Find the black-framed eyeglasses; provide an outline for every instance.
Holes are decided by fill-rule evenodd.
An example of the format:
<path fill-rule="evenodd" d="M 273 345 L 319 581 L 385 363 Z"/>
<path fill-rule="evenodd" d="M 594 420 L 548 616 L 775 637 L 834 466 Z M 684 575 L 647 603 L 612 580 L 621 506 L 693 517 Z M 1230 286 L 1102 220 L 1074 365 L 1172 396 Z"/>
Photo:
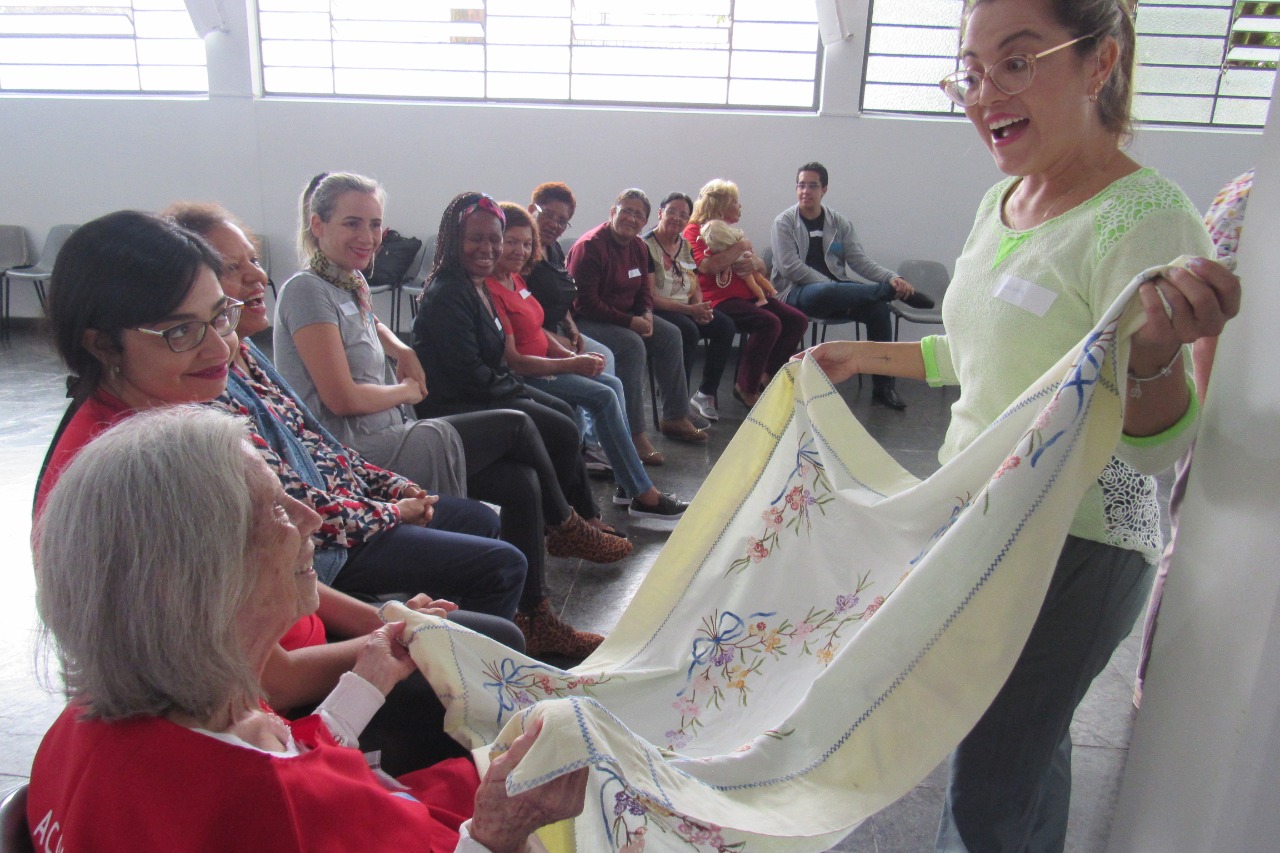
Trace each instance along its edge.
<path fill-rule="evenodd" d="M 975 105 L 979 101 L 982 84 L 988 79 L 998 90 L 1006 95 L 1016 95 L 1028 89 L 1033 82 L 1036 61 L 1086 39 L 1093 38 L 1093 34 L 1078 37 L 1035 54 L 1013 54 L 995 63 L 983 72 L 970 69 L 961 69 L 943 78 L 939 83 L 940 88 L 957 106 L 966 107 Z"/>
<path fill-rule="evenodd" d="M 221 337 L 228 337 L 236 328 L 244 306 L 242 302 L 228 298 L 221 309 L 207 321 L 188 321 L 160 330 L 141 328 L 134 328 L 139 332 L 162 337 L 173 353 L 182 353 L 198 347 L 204 339 L 208 328 L 212 328 Z"/>

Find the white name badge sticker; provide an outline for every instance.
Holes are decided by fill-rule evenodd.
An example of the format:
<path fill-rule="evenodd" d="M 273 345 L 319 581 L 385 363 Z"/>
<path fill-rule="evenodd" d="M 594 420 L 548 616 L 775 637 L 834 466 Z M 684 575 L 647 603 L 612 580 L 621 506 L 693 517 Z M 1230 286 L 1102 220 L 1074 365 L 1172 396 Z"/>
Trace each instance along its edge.
<path fill-rule="evenodd" d="M 500 318 L 496 317 L 495 316 L 494 320 L 496 328 L 500 331 L 502 331 L 502 323 Z"/>
<path fill-rule="evenodd" d="M 1044 317 L 1057 298 L 1057 294 L 1033 282 L 1010 275 L 1005 275 L 992 291 L 993 296 L 1030 312 L 1039 317 Z"/>
<path fill-rule="evenodd" d="M 816 237 L 823 237 L 823 230 L 812 230 L 808 233 L 811 238 Z"/>
<path fill-rule="evenodd" d="M 696 266 L 693 262 L 689 262 L 681 262 L 681 266 L 685 269 L 691 271 L 696 270 Z"/>
<path fill-rule="evenodd" d="M 634 278 L 638 277 L 642 274 L 639 268 L 633 268 L 628 271 L 628 278 Z"/>
<path fill-rule="evenodd" d="M 522 299 L 527 299 L 532 296 L 531 292 L 525 288 L 521 288 L 518 292 Z"/>
<path fill-rule="evenodd" d="M 360 310 L 358 304 L 351 302 L 340 304 L 340 309 L 343 314 L 349 316 L 357 314 Z"/>

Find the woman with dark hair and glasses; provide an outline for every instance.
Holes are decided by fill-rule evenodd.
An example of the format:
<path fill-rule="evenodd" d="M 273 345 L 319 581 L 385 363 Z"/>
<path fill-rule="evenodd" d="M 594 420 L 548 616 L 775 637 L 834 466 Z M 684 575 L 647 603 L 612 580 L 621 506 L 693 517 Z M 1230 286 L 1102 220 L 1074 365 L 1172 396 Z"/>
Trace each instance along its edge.
<path fill-rule="evenodd" d="M 151 214 L 135 211 L 118 211 L 83 225 L 69 237 L 58 256 L 52 277 L 47 308 L 55 344 L 70 373 L 67 386 L 72 401 L 52 443 L 38 482 L 35 514 L 40 514 L 49 489 L 72 457 L 101 430 L 135 411 L 175 403 L 196 402 L 216 397 L 224 389 L 242 303 L 225 295 L 218 283 L 222 263 L 216 252 L 199 236 Z"/>
<path fill-rule="evenodd" d="M 1135 35 L 1129 6 L 1121 0 L 970 0 L 964 12 L 959 70 L 940 82 L 944 91 L 967 115 L 1000 169 L 1008 175 L 983 198 L 942 308 L 946 333 L 915 343 L 831 342 L 812 352 L 834 382 L 860 372 L 960 385 L 940 459 L 944 464 L 977 438 L 1019 395 L 1087 334 L 1135 275 L 1184 255 L 1212 256 L 1212 245 L 1193 205 L 1177 187 L 1124 152 L 1129 133 Z M 1220 265 L 1200 258 L 1142 285 L 1138 291 L 1147 319 L 1130 340 L 1123 432 L 1112 459 L 1080 505 L 1026 648 L 998 697 L 952 756 L 951 779 L 936 849 L 940 851 L 1062 851 L 1065 844 L 1071 772 L 1070 725 L 1076 706 L 1134 622 L 1147 598 L 1161 537 L 1153 474 L 1173 464 L 1194 437 L 1198 410 L 1184 352 L 1187 344 L 1218 333 L 1239 308 L 1239 281 Z"/>
<path fill-rule="evenodd" d="M 698 285 L 696 265 L 689 242 L 682 235 L 693 210 L 693 201 L 686 193 L 672 192 L 660 202 L 657 225 L 643 236 L 652 258 L 654 273 L 654 314 L 677 327 L 681 333 L 686 380 L 690 383 L 694 357 L 699 341 L 706 338 L 707 345 L 701 383 L 689 402 L 694 412 L 710 421 L 718 420 L 718 390 L 737 331 L 731 318 L 705 301 Z"/>

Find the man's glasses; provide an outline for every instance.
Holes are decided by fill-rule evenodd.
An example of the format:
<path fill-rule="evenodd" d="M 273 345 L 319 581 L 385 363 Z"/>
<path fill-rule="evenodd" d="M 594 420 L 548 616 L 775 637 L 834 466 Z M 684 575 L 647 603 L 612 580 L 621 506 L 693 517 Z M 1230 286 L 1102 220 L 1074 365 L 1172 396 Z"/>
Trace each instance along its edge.
<path fill-rule="evenodd" d="M 227 337 L 235 330 L 243 308 L 243 303 L 233 299 L 228 299 L 222 308 L 207 321 L 187 321 L 162 330 L 135 328 L 139 332 L 162 337 L 173 353 L 181 353 L 191 350 L 199 346 L 205 338 L 207 329 L 211 327 L 221 337 Z"/>
<path fill-rule="evenodd" d="M 960 107 L 974 106 L 979 100 L 983 82 L 988 79 L 998 90 L 1006 95 L 1016 95 L 1028 89 L 1033 82 L 1036 61 L 1067 47 L 1094 36 L 1088 35 L 1076 38 L 1035 54 L 1013 54 L 992 65 L 984 72 L 968 69 L 959 70 L 942 79 L 939 85 L 949 99 Z"/>

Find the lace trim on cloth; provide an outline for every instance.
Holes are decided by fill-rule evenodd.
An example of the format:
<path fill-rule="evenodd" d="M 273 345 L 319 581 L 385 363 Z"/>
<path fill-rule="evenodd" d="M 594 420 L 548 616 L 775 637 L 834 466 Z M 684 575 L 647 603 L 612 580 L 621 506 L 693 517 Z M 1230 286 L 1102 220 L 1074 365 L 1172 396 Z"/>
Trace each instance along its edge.
<path fill-rule="evenodd" d="M 1098 479 L 1103 495 L 1103 509 L 1106 533 L 1106 544 L 1142 552 L 1149 562 L 1157 562 L 1163 546 L 1160 524 L 1160 511 L 1155 478 L 1143 475 L 1113 456 Z"/>
<path fill-rule="evenodd" d="M 1108 190 L 1099 204 L 1094 223 L 1099 237 L 1096 246 L 1096 259 L 1101 260 L 1131 228 L 1149 214 L 1159 210 L 1180 209 L 1189 211 L 1198 218 L 1199 214 L 1178 187 L 1161 179 L 1155 172 L 1144 170 L 1133 175 L 1130 180 L 1116 181 Z"/>

